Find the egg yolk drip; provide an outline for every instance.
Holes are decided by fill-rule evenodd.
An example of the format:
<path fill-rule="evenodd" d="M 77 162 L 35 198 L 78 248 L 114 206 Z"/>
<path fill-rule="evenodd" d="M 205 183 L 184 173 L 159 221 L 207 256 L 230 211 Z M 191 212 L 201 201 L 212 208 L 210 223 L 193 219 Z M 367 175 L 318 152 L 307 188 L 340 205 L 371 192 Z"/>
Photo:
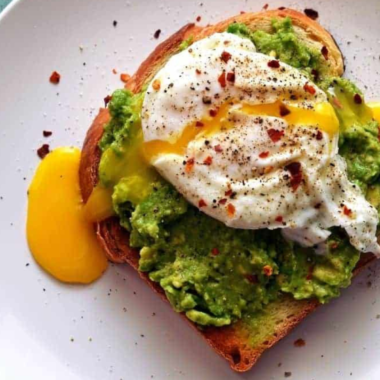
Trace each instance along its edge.
<path fill-rule="evenodd" d="M 301 108 L 296 105 L 286 105 L 278 101 L 274 103 L 254 105 L 245 104 L 237 110 L 249 115 L 258 116 L 269 116 L 283 119 L 290 125 L 318 125 L 319 129 L 327 133 L 331 136 L 339 132 L 339 122 L 334 110 L 330 103 L 326 102 L 317 104 L 312 108 L 308 109 Z M 202 119 L 187 126 L 184 130 L 181 135 L 172 141 L 166 141 L 156 140 L 145 143 L 142 148 L 146 159 L 149 163 L 156 157 L 161 154 L 176 154 L 183 155 L 189 143 L 198 137 L 206 137 L 233 127 L 233 123 L 228 120 L 228 114 L 233 104 L 226 103 L 216 110 Z"/>
<path fill-rule="evenodd" d="M 139 125 L 137 130 L 133 133 L 132 137 L 126 140 L 121 148 L 121 152 L 117 152 L 111 147 L 106 150 L 102 153 L 102 157 L 99 169 L 100 176 L 103 183 L 107 186 L 117 185 L 121 178 L 137 175 L 147 179 L 147 184 L 147 185 L 153 181 L 148 181 L 150 179 L 154 176 L 153 170 L 148 162 L 145 161 L 142 147 L 144 143 L 143 136 L 143 132 L 140 125 Z M 103 165 L 104 167 L 107 170 L 103 170 Z"/>
<path fill-rule="evenodd" d="M 146 196 L 151 184 L 157 180 L 158 176 L 155 170 L 144 157 L 143 146 L 143 133 L 140 125 L 139 128 L 130 140 L 126 141 L 122 149 L 122 154 L 118 154 L 110 147 L 102 153 L 102 158 L 100 164 L 99 171 L 102 181 L 93 190 L 85 206 L 85 211 L 87 218 L 93 222 L 98 222 L 107 218 L 115 214 L 112 203 L 112 196 L 113 188 L 121 179 L 128 180 L 131 191 L 131 199 L 136 205 Z M 103 169 L 104 164 L 105 170 Z"/>
<path fill-rule="evenodd" d="M 38 167 L 29 189 L 27 225 L 27 238 L 30 249 L 35 259 L 40 266 L 56 278 L 64 282 L 75 283 L 91 283 L 102 275 L 106 269 L 108 264 L 104 253 L 97 241 L 92 222 L 87 219 L 80 192 L 78 173 L 81 153 L 77 148 L 59 148 L 46 156 Z"/>
<path fill-rule="evenodd" d="M 112 202 L 112 188 L 107 188 L 100 185 L 97 185 L 93 190 L 89 198 L 84 206 L 84 213 L 87 220 L 91 222 L 98 222 L 106 219 L 116 214 L 114 213 Z"/>

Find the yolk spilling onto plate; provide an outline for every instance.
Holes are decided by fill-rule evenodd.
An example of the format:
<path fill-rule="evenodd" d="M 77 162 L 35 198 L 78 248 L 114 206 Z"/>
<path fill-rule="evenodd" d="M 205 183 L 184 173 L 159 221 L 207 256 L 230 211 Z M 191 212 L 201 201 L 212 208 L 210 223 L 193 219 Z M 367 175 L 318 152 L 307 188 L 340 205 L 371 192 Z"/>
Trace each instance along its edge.
<path fill-rule="evenodd" d="M 251 105 L 245 104 L 238 110 L 248 115 L 261 116 L 270 116 L 284 119 L 289 125 L 318 125 L 321 130 L 332 136 L 339 131 L 339 122 L 333 108 L 330 103 L 326 102 L 317 104 L 313 109 L 306 109 L 300 108 L 295 105 L 286 105 L 287 114 L 282 116 L 281 108 L 285 106 L 278 102 L 269 104 Z M 232 123 L 228 121 L 228 113 L 232 107 L 228 103 L 221 106 L 217 111 L 215 116 L 207 116 L 201 120 L 187 126 L 179 137 L 174 141 L 165 141 L 157 140 L 145 143 L 143 147 L 144 155 L 149 163 L 155 157 L 161 154 L 183 154 L 188 144 L 198 136 L 209 136 L 222 130 L 233 127 Z"/>
<path fill-rule="evenodd" d="M 91 283 L 102 275 L 106 269 L 108 264 L 105 255 L 96 238 L 92 223 L 86 216 L 80 192 L 78 172 L 81 153 L 77 148 L 60 148 L 47 155 L 39 165 L 29 189 L 29 196 L 27 224 L 27 237 L 29 246 L 34 257 L 41 266 L 54 277 L 64 282 L 75 283 Z"/>

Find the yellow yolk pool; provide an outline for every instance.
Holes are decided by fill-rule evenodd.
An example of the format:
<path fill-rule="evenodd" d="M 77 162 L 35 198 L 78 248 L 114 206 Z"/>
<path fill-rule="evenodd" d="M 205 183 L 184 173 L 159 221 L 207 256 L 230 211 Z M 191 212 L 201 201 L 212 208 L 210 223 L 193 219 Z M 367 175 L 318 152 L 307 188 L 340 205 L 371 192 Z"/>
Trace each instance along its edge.
<path fill-rule="evenodd" d="M 98 244 L 92 222 L 87 219 L 80 192 L 78 172 L 81 153 L 77 148 L 59 148 L 46 156 L 38 167 L 29 189 L 27 225 L 27 238 L 30 249 L 35 259 L 43 269 L 59 280 L 70 283 L 91 283 L 100 277 L 106 270 L 108 263 L 102 248 Z"/>

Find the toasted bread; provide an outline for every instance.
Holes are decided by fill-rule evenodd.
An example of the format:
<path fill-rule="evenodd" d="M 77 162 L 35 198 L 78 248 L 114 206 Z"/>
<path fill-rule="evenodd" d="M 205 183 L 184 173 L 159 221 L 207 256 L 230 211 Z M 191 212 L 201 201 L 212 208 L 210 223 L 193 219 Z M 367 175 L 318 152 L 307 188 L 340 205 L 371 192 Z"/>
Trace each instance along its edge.
<path fill-rule="evenodd" d="M 241 372 L 249 370 L 256 362 L 263 352 L 285 336 L 310 313 L 320 305 L 317 300 L 296 301 L 290 296 L 283 295 L 278 301 L 272 303 L 264 310 L 262 320 L 259 328 L 245 320 L 239 321 L 230 326 L 200 328 L 189 321 L 203 336 L 213 349 L 227 359 L 232 369 Z M 343 74 L 343 58 L 331 35 L 316 22 L 295 11 L 287 9 L 243 14 L 229 19 L 217 24 L 203 28 L 189 24 L 184 27 L 158 46 L 153 52 L 142 64 L 126 85 L 127 88 L 136 93 L 147 83 L 172 55 L 178 51 L 181 42 L 191 37 L 196 41 L 217 32 L 224 31 L 230 23 L 235 21 L 245 23 L 251 30 L 270 30 L 271 21 L 274 17 L 279 18 L 290 17 L 299 38 L 308 45 L 318 49 L 327 46 L 330 60 L 329 70 L 331 75 L 338 76 Z M 107 109 L 101 109 L 88 132 L 83 147 L 79 174 L 83 200 L 86 202 L 98 180 L 98 167 L 101 153 L 98 144 L 103 132 L 104 125 L 108 122 L 110 117 Z M 129 233 L 119 225 L 118 218 L 113 217 L 96 224 L 96 231 L 98 239 L 110 260 L 117 263 L 128 263 L 138 271 L 139 252 L 129 246 Z M 137 272 L 162 298 L 167 299 L 163 290 L 157 283 L 151 281 L 146 273 Z M 371 255 L 363 255 L 354 273 L 358 273 L 365 265 L 375 258 Z"/>

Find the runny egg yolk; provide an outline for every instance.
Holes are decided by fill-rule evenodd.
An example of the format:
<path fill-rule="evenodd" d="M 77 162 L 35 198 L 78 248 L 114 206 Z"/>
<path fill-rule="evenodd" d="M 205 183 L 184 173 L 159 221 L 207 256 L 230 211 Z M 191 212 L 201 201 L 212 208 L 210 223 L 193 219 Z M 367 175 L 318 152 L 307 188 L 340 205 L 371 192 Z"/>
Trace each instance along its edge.
<path fill-rule="evenodd" d="M 103 251 L 97 241 L 92 222 L 87 219 L 80 192 L 78 171 L 81 153 L 77 148 L 59 148 L 47 155 L 39 165 L 29 189 L 27 225 L 27 238 L 30 249 L 35 259 L 40 265 L 44 269 L 56 278 L 64 282 L 73 283 L 91 283 L 101 276 L 107 268 L 107 260 Z"/>
<path fill-rule="evenodd" d="M 316 104 L 313 108 L 307 109 L 301 108 L 296 105 L 285 105 L 278 101 L 274 103 L 254 105 L 245 104 L 238 110 L 243 113 L 255 116 L 268 116 L 280 118 L 284 120 L 290 125 L 318 125 L 319 129 L 327 133 L 331 136 L 339 132 L 339 122 L 334 110 L 330 103 L 326 102 Z M 188 144 L 197 137 L 206 137 L 216 133 L 233 127 L 233 125 L 228 119 L 228 114 L 232 106 L 228 102 L 219 108 L 213 115 L 208 115 L 201 120 L 193 123 L 187 126 L 179 137 L 173 141 L 166 141 L 156 140 L 148 142 L 143 145 L 143 151 L 145 157 L 149 163 L 156 157 L 161 154 L 178 154 L 183 155 Z"/>
<path fill-rule="evenodd" d="M 93 190 L 89 198 L 84 206 L 84 210 L 85 216 L 88 221 L 94 222 L 98 222 L 106 219 L 114 215 L 114 212 L 112 202 L 112 188 L 106 188 L 98 184 Z"/>

